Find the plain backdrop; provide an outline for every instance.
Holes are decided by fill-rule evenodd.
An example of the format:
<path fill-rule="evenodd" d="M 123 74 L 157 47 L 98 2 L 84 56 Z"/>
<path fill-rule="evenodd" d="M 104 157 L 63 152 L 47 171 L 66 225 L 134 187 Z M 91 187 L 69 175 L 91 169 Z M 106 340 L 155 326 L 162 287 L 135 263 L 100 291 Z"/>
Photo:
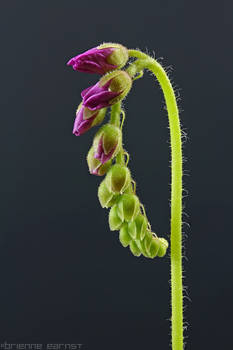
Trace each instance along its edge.
<path fill-rule="evenodd" d="M 117 1 L 21 1 L 11 0 L 0 3 L 1 49 L 1 141 L 0 300 L 0 343 L 36 343 L 83 344 L 82 349 L 92 350 L 99 349 L 170 349 L 170 289 L 169 252 L 165 258 L 152 260 L 135 257 L 119 243 L 117 232 L 110 232 L 108 224 L 108 212 L 100 207 L 97 196 L 97 188 L 102 178 L 89 175 L 85 159 L 97 127 L 79 138 L 71 134 L 76 108 L 80 101 L 80 91 L 99 80 L 99 76 L 75 72 L 65 65 L 68 59 L 103 42 L 118 42 L 130 48 L 138 48 L 155 56 L 169 72 L 171 80 L 180 96 L 179 105 L 183 130 L 188 135 L 184 140 L 184 189 L 184 251 L 185 317 L 187 349 L 233 349 L 232 332 L 232 127 L 232 92 L 231 81 L 233 52 L 232 43 L 232 4 L 228 2 L 163 0 L 137 2 Z M 137 193 L 145 208 L 153 229 L 159 235 L 169 238 L 170 214 L 170 155 L 168 122 L 161 89 L 149 73 L 135 82 L 132 90 L 124 104 L 126 119 L 123 131 L 125 147 L 131 155 L 129 166 L 137 183 Z"/>

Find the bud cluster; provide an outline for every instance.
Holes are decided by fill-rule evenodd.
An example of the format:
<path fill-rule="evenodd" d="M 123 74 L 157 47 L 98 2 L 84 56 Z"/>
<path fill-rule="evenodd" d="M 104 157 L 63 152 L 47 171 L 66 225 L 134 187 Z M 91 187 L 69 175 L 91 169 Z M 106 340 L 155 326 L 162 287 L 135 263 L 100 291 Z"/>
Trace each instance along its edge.
<path fill-rule="evenodd" d="M 74 70 L 82 72 L 95 73 L 104 75 L 96 84 L 85 89 L 81 92 L 82 101 L 77 110 L 73 129 L 73 133 L 78 137 L 94 126 L 99 124 L 103 121 L 107 107 L 109 107 L 125 98 L 132 86 L 132 79 L 126 71 L 120 69 L 128 62 L 128 51 L 123 45 L 111 43 L 106 43 L 89 50 L 84 53 L 74 57 L 68 61 L 67 65 L 72 66 Z"/>
<path fill-rule="evenodd" d="M 87 157 L 88 168 L 91 174 L 101 176 L 106 174 L 105 178 L 101 183 L 98 190 L 98 196 L 100 203 L 103 208 L 110 208 L 109 217 L 109 226 L 112 231 L 119 230 L 119 240 L 124 247 L 129 246 L 132 253 L 136 256 L 142 255 L 149 258 L 153 258 L 157 256 L 161 257 L 165 255 L 168 245 L 167 241 L 163 238 L 159 238 L 152 232 L 144 211 L 132 185 L 133 182 L 130 171 L 124 161 L 124 151 L 122 145 L 122 132 L 118 122 L 112 121 L 104 125 L 98 130 L 94 138 L 92 146 L 89 151 Z M 68 65 L 72 66 L 74 70 L 85 72 L 101 74 L 103 75 L 99 81 L 94 85 L 87 88 L 81 92 L 82 101 L 78 107 L 73 129 L 73 134 L 80 136 L 94 126 L 100 124 L 103 120 L 105 116 L 107 108 L 121 102 L 131 89 L 132 83 L 132 79 L 126 70 L 121 70 L 128 61 L 128 50 L 122 45 L 110 43 L 106 43 L 74 57 L 68 61 Z M 117 116 L 119 122 L 121 109 Z"/>
<path fill-rule="evenodd" d="M 165 255 L 168 245 L 167 241 L 162 238 L 158 238 L 155 234 L 151 232 L 147 218 L 141 211 L 141 207 L 139 199 L 133 192 L 131 175 L 129 170 L 125 165 L 115 164 L 109 170 L 105 178 L 101 183 L 98 190 L 98 195 L 100 203 L 103 208 L 111 208 L 109 214 L 109 226 L 112 231 L 119 230 L 119 239 L 123 247 L 129 247 L 134 256 L 138 256 L 143 255 L 144 257 L 153 258 L 156 256 L 162 257 Z"/>

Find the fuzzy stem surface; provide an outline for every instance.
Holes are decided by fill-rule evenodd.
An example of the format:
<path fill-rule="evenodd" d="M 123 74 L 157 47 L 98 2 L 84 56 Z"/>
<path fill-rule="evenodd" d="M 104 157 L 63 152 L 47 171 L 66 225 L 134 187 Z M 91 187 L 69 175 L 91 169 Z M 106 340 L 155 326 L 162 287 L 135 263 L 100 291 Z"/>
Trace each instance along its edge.
<path fill-rule="evenodd" d="M 182 147 L 181 130 L 178 109 L 175 94 L 170 81 L 164 69 L 156 60 L 137 50 L 129 50 L 129 56 L 139 58 L 129 66 L 127 70 L 132 77 L 137 73 L 145 69 L 150 70 L 156 77 L 162 89 L 167 107 L 170 131 L 171 153 L 171 233 L 170 237 L 171 257 L 171 303 L 172 313 L 171 317 L 172 337 L 172 350 L 183 350 L 183 302 L 182 267 L 182 172 Z"/>
<path fill-rule="evenodd" d="M 120 122 L 121 106 L 121 102 L 118 102 L 114 104 L 111 108 L 111 112 L 110 123 L 118 127 L 120 126 Z"/>
<path fill-rule="evenodd" d="M 120 123 L 121 107 L 121 102 L 118 102 L 111 107 L 111 111 L 110 124 L 112 124 L 118 127 L 120 127 Z M 123 165 L 125 164 L 124 157 L 124 151 L 122 146 L 117 155 L 116 159 L 116 163 Z"/>

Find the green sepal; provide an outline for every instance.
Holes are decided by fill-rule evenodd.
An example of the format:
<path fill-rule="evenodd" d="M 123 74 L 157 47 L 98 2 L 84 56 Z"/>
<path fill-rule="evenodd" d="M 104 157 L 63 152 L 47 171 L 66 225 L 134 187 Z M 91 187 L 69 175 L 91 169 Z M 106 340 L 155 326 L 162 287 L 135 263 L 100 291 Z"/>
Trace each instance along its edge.
<path fill-rule="evenodd" d="M 104 179 L 99 186 L 98 191 L 98 196 L 100 203 L 103 209 L 104 208 L 108 208 L 115 204 L 118 196 L 113 194 L 114 193 L 109 192 L 109 191 L 106 185 L 105 179 Z"/>
<path fill-rule="evenodd" d="M 112 160 L 107 161 L 106 163 L 102 164 L 98 159 L 94 158 L 94 151 L 93 147 L 91 147 L 87 155 L 87 160 L 89 171 L 92 175 L 93 174 L 101 176 L 105 174 L 109 169 L 112 163 Z"/>
<path fill-rule="evenodd" d="M 157 254 L 159 257 L 163 257 L 166 253 L 168 247 L 168 243 L 167 240 L 166 240 L 163 238 L 159 238 L 157 239 L 161 242 L 160 243 L 159 249 Z"/>
<path fill-rule="evenodd" d="M 102 137 L 102 142 L 104 153 L 107 154 L 113 150 L 115 147 L 114 153 L 113 153 L 111 158 L 115 157 L 121 147 L 122 143 L 122 133 L 119 127 L 116 126 L 111 124 L 104 124 L 98 131 L 94 137 L 93 143 L 93 147 L 95 152 L 97 151 L 100 140 Z"/>
<path fill-rule="evenodd" d="M 129 235 L 133 238 L 131 239 L 135 240 L 137 236 L 137 231 L 135 221 L 130 221 L 128 224 L 128 229 Z"/>
<path fill-rule="evenodd" d="M 135 241 L 131 241 L 130 245 L 129 246 L 131 251 L 133 255 L 139 257 L 141 254 L 141 252 L 137 245 Z"/>
<path fill-rule="evenodd" d="M 157 237 L 153 237 L 151 242 L 149 250 L 150 250 L 150 254 L 151 258 L 153 258 L 157 256 L 158 254 L 158 252 L 160 248 L 160 243 L 158 238 Z"/>
<path fill-rule="evenodd" d="M 131 181 L 131 175 L 129 169 L 125 166 L 123 166 L 119 164 L 114 164 L 110 169 L 107 174 L 106 179 L 106 184 L 109 190 L 110 191 L 114 193 L 123 193 L 128 186 L 130 185 Z"/>
<path fill-rule="evenodd" d="M 131 182 L 128 187 L 124 190 L 124 194 L 134 194 L 134 192 L 133 187 Z"/>
<path fill-rule="evenodd" d="M 106 114 L 107 108 L 103 108 L 99 110 L 97 115 L 94 119 L 92 123 L 92 126 L 96 126 L 102 123 L 103 120 Z"/>
<path fill-rule="evenodd" d="M 146 218 L 143 214 L 139 214 L 135 219 L 134 221 L 136 226 L 136 239 L 138 239 L 143 240 L 145 236 L 147 230 L 148 222 Z"/>
<path fill-rule="evenodd" d="M 127 48 L 120 44 L 114 43 L 104 43 L 100 45 L 96 48 L 101 49 L 111 47 L 115 48 L 115 49 L 107 58 L 107 62 L 110 64 L 117 66 L 118 69 L 123 67 L 127 62 L 129 57 Z"/>
<path fill-rule="evenodd" d="M 144 240 L 140 241 L 141 240 L 135 240 L 136 243 L 139 249 L 143 255 L 145 257 L 150 258 L 150 257 L 147 252 L 145 248 L 145 245 Z"/>
<path fill-rule="evenodd" d="M 111 80 L 110 87 L 109 85 L 109 90 L 113 92 L 119 93 L 119 95 L 112 99 L 109 103 L 112 105 L 124 99 L 129 92 L 132 86 L 132 79 L 126 71 L 120 70 L 115 70 L 117 71 L 112 71 L 108 73 L 107 73 L 99 80 L 99 84 L 100 86 L 104 86 L 106 84 Z"/>
<path fill-rule="evenodd" d="M 148 255 L 149 257 L 150 255 L 150 247 L 153 237 L 151 232 L 150 231 L 146 231 L 146 233 L 143 241 L 144 241 L 145 248 L 146 252 Z"/>
<path fill-rule="evenodd" d="M 132 240 L 132 239 L 128 232 L 128 227 L 127 223 L 124 223 L 121 228 L 120 231 L 119 235 L 119 239 L 121 243 L 124 246 L 122 247 L 127 247 L 129 245 Z"/>
<path fill-rule="evenodd" d="M 137 196 L 133 194 L 123 194 L 122 197 L 121 195 L 117 204 L 117 212 L 122 221 L 124 220 L 128 222 L 134 220 L 134 219 L 138 214 L 140 210 L 140 204 L 139 200 Z"/>
<path fill-rule="evenodd" d="M 111 209 L 109 213 L 109 223 L 110 229 L 111 231 L 118 230 L 120 229 L 124 220 L 123 220 L 118 216 L 117 209 L 117 204 L 115 204 Z"/>

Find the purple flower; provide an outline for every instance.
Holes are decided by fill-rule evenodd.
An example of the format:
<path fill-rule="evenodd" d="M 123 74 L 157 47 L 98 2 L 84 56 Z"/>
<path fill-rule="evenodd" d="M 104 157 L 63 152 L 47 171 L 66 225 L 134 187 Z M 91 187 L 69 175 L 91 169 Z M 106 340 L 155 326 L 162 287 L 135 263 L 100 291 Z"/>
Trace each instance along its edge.
<path fill-rule="evenodd" d="M 106 73 L 117 68 L 118 66 L 114 64 L 110 64 L 107 60 L 112 53 L 119 48 L 109 47 L 98 49 L 97 47 L 89 50 L 83 53 L 72 58 L 68 61 L 67 65 L 72 66 L 73 66 L 73 69 L 82 72 L 94 73 L 101 74 L 101 75 Z"/>
<path fill-rule="evenodd" d="M 89 110 L 81 104 L 77 110 L 76 115 L 76 116 L 73 128 L 73 134 L 77 136 L 81 135 L 87 131 L 92 127 L 97 124 L 101 123 L 105 115 L 105 110 L 98 111 L 94 112 Z"/>
<path fill-rule="evenodd" d="M 110 79 L 102 86 L 98 81 L 95 85 L 88 88 L 82 91 L 81 95 L 83 99 L 83 105 L 89 109 L 93 111 L 100 109 L 104 107 L 107 107 L 111 105 L 111 100 L 112 100 L 116 97 L 121 94 L 121 91 L 117 92 L 110 91 L 109 89 L 112 79 Z"/>
<path fill-rule="evenodd" d="M 112 158 L 112 156 L 114 153 L 118 144 L 116 141 L 116 143 L 108 153 L 106 155 L 103 146 L 103 136 L 102 136 L 99 141 L 98 145 L 97 150 L 94 154 L 94 158 L 97 159 L 103 164 L 105 163 Z"/>

